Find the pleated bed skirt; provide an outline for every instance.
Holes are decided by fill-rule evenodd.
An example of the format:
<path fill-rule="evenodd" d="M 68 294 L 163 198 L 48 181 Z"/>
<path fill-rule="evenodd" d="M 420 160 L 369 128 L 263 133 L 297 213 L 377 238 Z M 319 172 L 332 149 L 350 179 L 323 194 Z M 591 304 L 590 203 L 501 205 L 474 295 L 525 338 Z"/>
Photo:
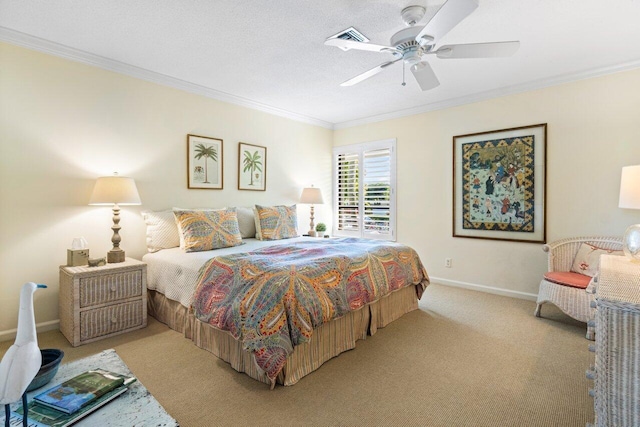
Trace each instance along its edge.
<path fill-rule="evenodd" d="M 310 341 L 295 347 L 293 353 L 287 357 L 286 363 L 276 382 L 286 386 L 296 384 L 301 378 L 319 368 L 323 363 L 345 351 L 355 348 L 356 341 L 376 333 L 378 328 L 382 328 L 407 313 L 418 308 L 418 300 L 415 286 L 411 285 L 388 294 L 376 301 L 321 326 L 314 331 Z M 148 290 L 148 314 L 177 331 L 182 333 L 199 347 L 212 353 L 219 358 L 229 363 L 236 371 L 245 373 L 251 377 L 266 384 L 272 384 L 265 373 L 259 369 L 250 352 L 243 350 L 241 342 L 228 333 L 196 319 L 191 311 L 178 302 L 169 299 L 159 292 Z"/>

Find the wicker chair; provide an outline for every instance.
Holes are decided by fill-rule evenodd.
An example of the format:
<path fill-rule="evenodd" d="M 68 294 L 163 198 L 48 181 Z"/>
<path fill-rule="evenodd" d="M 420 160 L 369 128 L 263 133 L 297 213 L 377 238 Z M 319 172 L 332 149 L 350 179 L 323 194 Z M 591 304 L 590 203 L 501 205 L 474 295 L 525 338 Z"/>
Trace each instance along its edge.
<path fill-rule="evenodd" d="M 589 285 L 588 290 L 558 284 L 543 279 L 540 284 L 535 315 L 541 317 L 541 304 L 548 302 L 552 303 L 569 316 L 579 321 L 587 323 L 587 339 L 593 340 L 595 336 L 595 331 L 591 321 L 595 315 L 595 308 L 591 308 L 591 301 L 596 301 Z M 587 243 L 602 249 L 611 250 L 622 250 L 622 237 L 591 236 L 593 237 L 580 237 L 563 239 L 544 245 L 543 250 L 548 253 L 548 272 L 566 272 L 570 271 L 574 259 L 582 243 Z"/>

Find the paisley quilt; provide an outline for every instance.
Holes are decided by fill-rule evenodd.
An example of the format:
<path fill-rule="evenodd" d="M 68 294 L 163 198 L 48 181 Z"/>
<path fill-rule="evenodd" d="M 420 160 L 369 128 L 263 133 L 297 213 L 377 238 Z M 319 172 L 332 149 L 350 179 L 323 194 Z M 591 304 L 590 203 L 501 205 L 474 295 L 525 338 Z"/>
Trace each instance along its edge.
<path fill-rule="evenodd" d="M 352 310 L 356 310 L 395 290 L 415 284 L 419 299 L 430 280 L 416 252 L 411 248 L 400 244 L 364 239 L 342 238 L 337 239 L 310 240 L 272 246 L 251 252 L 216 257 L 208 261 L 201 269 L 193 304 L 194 315 L 201 321 L 228 332 L 241 341 L 245 350 L 252 352 L 258 365 L 274 383 L 288 356 L 296 345 L 309 341 L 315 328 Z"/>

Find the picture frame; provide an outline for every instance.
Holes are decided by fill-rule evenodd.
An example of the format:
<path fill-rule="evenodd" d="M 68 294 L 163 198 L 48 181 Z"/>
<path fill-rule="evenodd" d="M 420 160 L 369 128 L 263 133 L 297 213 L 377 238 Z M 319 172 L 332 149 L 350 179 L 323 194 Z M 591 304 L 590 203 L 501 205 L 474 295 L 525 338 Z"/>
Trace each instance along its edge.
<path fill-rule="evenodd" d="M 223 140 L 221 139 L 197 135 L 187 134 L 187 176 L 189 189 L 223 189 Z"/>
<path fill-rule="evenodd" d="M 547 123 L 455 136 L 453 138 L 453 237 L 460 237 L 538 243 L 546 243 L 546 163 Z"/>
<path fill-rule="evenodd" d="M 252 191 L 266 191 L 267 157 L 267 147 L 240 142 L 238 143 L 238 189 Z"/>

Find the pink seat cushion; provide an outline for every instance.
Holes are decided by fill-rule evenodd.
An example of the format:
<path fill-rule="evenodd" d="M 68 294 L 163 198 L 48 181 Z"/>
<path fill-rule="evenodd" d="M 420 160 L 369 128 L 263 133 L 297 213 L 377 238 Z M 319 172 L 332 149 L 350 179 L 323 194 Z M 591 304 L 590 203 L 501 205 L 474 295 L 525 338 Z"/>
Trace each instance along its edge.
<path fill-rule="evenodd" d="M 545 280 L 554 283 L 561 285 L 584 289 L 586 289 L 590 282 L 592 277 L 585 275 L 577 273 L 571 272 L 548 272 L 544 274 Z"/>

